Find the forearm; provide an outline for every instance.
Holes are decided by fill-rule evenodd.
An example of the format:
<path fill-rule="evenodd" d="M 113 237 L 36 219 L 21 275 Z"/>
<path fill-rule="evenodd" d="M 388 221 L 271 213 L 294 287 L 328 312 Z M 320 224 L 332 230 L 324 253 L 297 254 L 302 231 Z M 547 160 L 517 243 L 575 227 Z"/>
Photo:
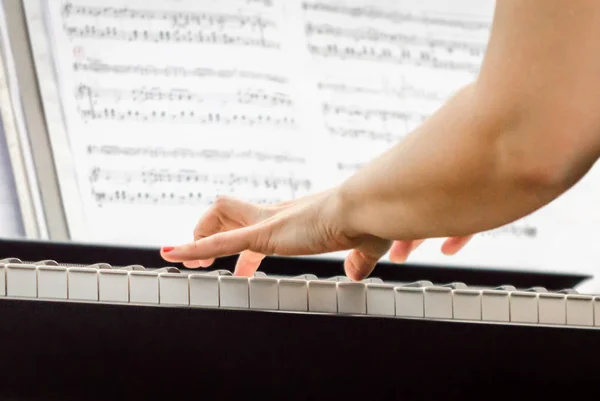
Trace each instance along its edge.
<path fill-rule="evenodd" d="M 373 161 L 344 183 L 340 188 L 341 210 L 350 233 L 364 233 L 395 240 L 467 235 L 498 227 L 524 216 L 549 203 L 576 182 L 593 165 L 593 157 L 584 160 L 572 151 L 565 151 L 560 129 L 551 118 L 539 119 L 533 113 L 531 118 L 519 118 L 508 105 L 494 107 L 482 101 L 480 88 L 474 85 L 463 89 L 421 127 L 396 146 Z M 538 132 L 544 132 L 544 136 L 536 136 Z"/>
<path fill-rule="evenodd" d="M 454 97 L 422 126 L 399 144 L 364 168 L 342 185 L 339 192 L 339 208 L 352 233 L 364 232 L 391 239 L 407 239 L 464 235 L 498 227 L 528 214 L 552 201 L 580 179 L 595 162 L 600 152 L 600 74 L 600 46 L 596 38 L 600 35 L 600 1 L 582 0 L 574 4 L 560 0 L 504 0 L 496 3 L 494 23 L 485 59 L 477 81 Z"/>

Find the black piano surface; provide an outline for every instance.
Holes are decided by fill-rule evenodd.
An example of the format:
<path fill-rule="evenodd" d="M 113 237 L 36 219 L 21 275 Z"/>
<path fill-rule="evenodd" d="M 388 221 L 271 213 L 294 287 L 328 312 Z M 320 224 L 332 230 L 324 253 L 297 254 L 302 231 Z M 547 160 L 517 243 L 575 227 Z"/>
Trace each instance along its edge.
<path fill-rule="evenodd" d="M 228 399 L 282 399 L 442 400 L 539 399 L 562 396 L 573 399 L 585 392 L 596 395 L 600 341 L 600 330 L 557 327 L 472 323 L 313 314 L 128 305 L 0 299 L 0 399 L 56 400 L 119 399 L 219 400 Z M 138 263 L 153 267 L 162 264 L 153 255 L 156 250 L 148 250 L 75 245 L 1 241 L 0 258 L 11 256 L 27 260 L 53 259 L 62 262 L 80 263 L 103 262 L 118 264 Z M 559 288 L 583 278 L 533 275 L 539 285 Z M 480 273 L 470 272 L 482 283 L 517 283 L 514 275 L 484 277 Z M 434 273 L 421 271 L 421 278 L 439 282 Z M 451 281 L 469 281 L 456 272 Z M 405 272 L 410 269 L 395 266 L 393 272 Z M 277 270 L 274 258 L 269 269 Z"/>

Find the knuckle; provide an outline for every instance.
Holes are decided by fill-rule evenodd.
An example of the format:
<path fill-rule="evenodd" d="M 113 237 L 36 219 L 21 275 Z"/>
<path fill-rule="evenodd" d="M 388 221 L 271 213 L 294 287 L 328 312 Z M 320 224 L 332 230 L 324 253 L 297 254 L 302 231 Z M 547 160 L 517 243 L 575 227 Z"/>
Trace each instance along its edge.
<path fill-rule="evenodd" d="M 251 240 L 250 245 L 250 249 L 254 252 L 260 253 L 266 255 L 273 255 L 276 250 L 276 243 L 272 235 L 271 231 L 265 228 L 266 229 L 258 230 Z"/>
<path fill-rule="evenodd" d="M 211 208 L 215 211 L 220 211 L 224 209 L 226 205 L 230 202 L 229 201 L 228 197 L 221 195 L 219 195 L 215 200 Z"/>

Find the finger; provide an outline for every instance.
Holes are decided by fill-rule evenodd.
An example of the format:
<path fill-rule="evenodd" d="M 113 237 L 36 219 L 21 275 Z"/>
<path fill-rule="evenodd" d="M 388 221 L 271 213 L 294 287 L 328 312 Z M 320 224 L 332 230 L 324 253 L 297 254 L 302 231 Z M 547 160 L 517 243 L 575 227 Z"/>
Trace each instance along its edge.
<path fill-rule="evenodd" d="M 345 260 L 344 267 L 347 277 L 354 281 L 361 281 L 370 275 L 374 269 L 377 263 L 386 252 L 390 249 L 391 241 L 375 240 L 362 245 L 351 251 Z"/>
<path fill-rule="evenodd" d="M 408 258 L 411 252 L 415 250 L 415 249 L 425 241 L 422 239 L 420 240 L 394 241 L 390 251 L 390 260 L 395 263 L 404 263 Z"/>
<path fill-rule="evenodd" d="M 236 263 L 234 272 L 234 276 L 252 277 L 259 267 L 262 260 L 266 257 L 264 254 L 258 253 L 251 251 L 246 250 L 241 253 Z"/>
<path fill-rule="evenodd" d="M 200 263 L 200 261 L 187 261 L 183 262 L 183 264 L 186 268 L 190 268 L 194 269 L 197 268 L 202 267 Z"/>
<path fill-rule="evenodd" d="M 161 256 L 166 260 L 170 262 L 180 262 L 206 260 L 221 257 L 234 255 L 251 248 L 256 242 L 258 236 L 264 228 L 255 226 L 251 226 L 224 232 L 218 233 L 209 237 L 203 238 L 190 243 L 175 247 L 165 247 L 161 249 Z"/>
<path fill-rule="evenodd" d="M 242 201 L 231 197 L 221 196 L 217 200 L 198 222 L 194 230 L 194 241 L 208 237 L 219 232 L 226 231 L 254 224 L 261 219 L 263 212 L 262 208 L 257 205 Z M 208 267 L 214 263 L 214 257 L 209 259 L 199 260 L 193 265 L 196 267 Z"/>
<path fill-rule="evenodd" d="M 457 237 L 452 237 L 447 239 L 443 244 L 441 250 L 446 255 L 454 255 L 464 247 L 473 237 L 473 235 L 467 235 L 469 236 Z"/>

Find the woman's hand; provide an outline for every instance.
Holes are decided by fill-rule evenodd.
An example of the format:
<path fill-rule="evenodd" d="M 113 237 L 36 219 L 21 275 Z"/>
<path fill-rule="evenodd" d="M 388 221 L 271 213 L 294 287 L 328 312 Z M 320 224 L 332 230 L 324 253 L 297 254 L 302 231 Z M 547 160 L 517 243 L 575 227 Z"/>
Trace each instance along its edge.
<path fill-rule="evenodd" d="M 269 255 L 278 255 L 285 256 L 318 254 L 352 249 L 344 264 L 346 275 L 353 280 L 362 280 L 372 272 L 377 262 L 391 249 L 390 258 L 396 262 L 404 262 L 422 240 L 393 241 L 361 233 L 353 233 L 349 232 L 344 208 L 336 188 L 328 191 L 289 202 L 270 206 L 255 205 L 228 197 L 221 197 L 200 220 L 195 228 L 193 242 L 175 247 L 164 247 L 161 252 L 162 257 L 169 262 L 181 262 L 188 268 L 209 267 L 216 258 L 240 253 L 235 269 L 234 275 L 251 277 L 259 267 L 262 260 Z M 444 244 L 442 251 L 450 255 L 464 246 L 470 237 L 449 238 Z"/>

